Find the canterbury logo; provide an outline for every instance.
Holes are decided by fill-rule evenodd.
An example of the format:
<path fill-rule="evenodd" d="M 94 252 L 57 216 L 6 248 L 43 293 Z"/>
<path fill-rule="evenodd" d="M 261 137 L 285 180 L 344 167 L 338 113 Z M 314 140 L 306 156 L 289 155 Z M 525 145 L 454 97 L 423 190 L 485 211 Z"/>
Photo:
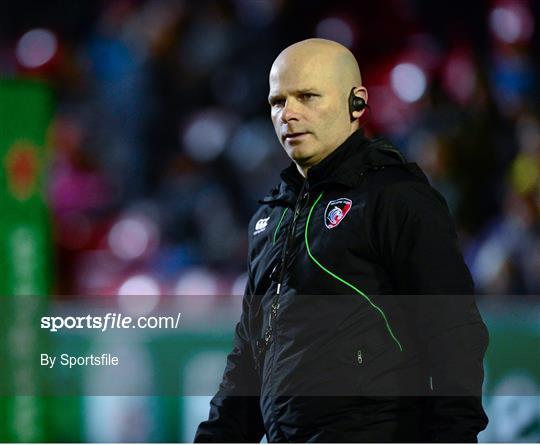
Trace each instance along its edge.
<path fill-rule="evenodd" d="M 267 227 L 268 222 L 270 218 L 271 217 L 266 217 L 268 218 L 259 219 L 256 223 L 255 228 L 255 232 L 254 230 L 253 235 L 256 235 L 264 231 Z"/>

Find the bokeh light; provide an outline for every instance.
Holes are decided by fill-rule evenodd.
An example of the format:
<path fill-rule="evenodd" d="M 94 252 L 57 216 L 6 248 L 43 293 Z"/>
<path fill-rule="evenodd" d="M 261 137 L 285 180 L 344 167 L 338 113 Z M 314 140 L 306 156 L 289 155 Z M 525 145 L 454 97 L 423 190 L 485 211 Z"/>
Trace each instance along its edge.
<path fill-rule="evenodd" d="M 31 69 L 39 68 L 52 60 L 58 49 L 58 44 L 57 39 L 53 33 L 49 30 L 40 28 L 31 30 L 25 33 L 19 40 L 16 47 L 16 57 L 21 66 Z"/>
<path fill-rule="evenodd" d="M 239 127 L 233 136 L 226 152 L 227 157 L 234 163 L 235 167 L 242 171 L 251 172 L 260 169 L 265 160 L 271 155 L 273 151 L 280 149 L 278 141 L 272 126 L 267 119 L 258 118 L 247 122 Z"/>
<path fill-rule="evenodd" d="M 390 77 L 392 90 L 402 101 L 410 103 L 418 101 L 425 93 L 427 85 L 427 80 L 424 71 L 417 65 L 410 63 L 400 63 L 392 69 Z"/>
<path fill-rule="evenodd" d="M 531 13 L 521 2 L 506 2 L 495 8 L 489 13 L 489 22 L 492 33 L 495 37 L 503 42 L 510 44 L 528 40 L 531 38 L 534 28 L 534 21 Z"/>
<path fill-rule="evenodd" d="M 192 159 L 202 162 L 208 162 L 213 160 L 221 154 L 224 149 L 231 132 L 236 125 L 237 119 L 235 115 L 228 112 L 217 110 L 210 110 L 197 113 L 191 119 L 182 135 L 182 140 L 185 150 Z"/>
<path fill-rule="evenodd" d="M 135 296 L 139 295 L 148 296 L 156 296 L 160 295 L 160 287 L 158 283 L 154 278 L 149 275 L 145 274 L 141 274 L 132 276 L 125 281 L 120 287 L 118 291 L 118 295 L 124 295 Z"/>
<path fill-rule="evenodd" d="M 174 290 L 174 295 L 218 295 L 218 284 L 215 275 L 202 268 L 195 268 L 185 272 L 178 280 Z"/>
<path fill-rule="evenodd" d="M 472 98 L 477 86 L 477 82 L 475 68 L 469 52 L 466 50 L 456 49 L 450 53 L 443 68 L 442 77 L 442 84 L 445 91 L 449 96 L 461 105 L 466 105 Z"/>
<path fill-rule="evenodd" d="M 159 234 L 156 224 L 148 218 L 141 215 L 129 216 L 123 217 L 116 222 L 111 229 L 108 236 L 108 243 L 111 250 L 116 256 L 124 260 L 134 260 L 141 257 L 148 252 L 153 243 L 155 244 Z"/>

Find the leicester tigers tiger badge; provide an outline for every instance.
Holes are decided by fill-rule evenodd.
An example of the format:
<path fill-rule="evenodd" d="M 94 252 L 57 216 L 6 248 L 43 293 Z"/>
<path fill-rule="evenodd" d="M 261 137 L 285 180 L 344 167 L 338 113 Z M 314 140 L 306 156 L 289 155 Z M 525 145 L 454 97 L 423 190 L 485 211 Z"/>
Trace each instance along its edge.
<path fill-rule="evenodd" d="M 352 206 L 352 200 L 345 198 L 340 198 L 335 200 L 330 201 L 327 206 L 325 211 L 324 218 L 325 226 L 329 229 L 336 227 L 345 217 L 349 211 Z"/>

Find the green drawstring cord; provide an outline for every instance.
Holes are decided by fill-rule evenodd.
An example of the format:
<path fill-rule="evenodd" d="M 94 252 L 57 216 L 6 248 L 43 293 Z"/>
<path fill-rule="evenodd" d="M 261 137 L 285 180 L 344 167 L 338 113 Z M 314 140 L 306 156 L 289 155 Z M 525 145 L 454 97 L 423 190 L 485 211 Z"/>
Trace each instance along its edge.
<path fill-rule="evenodd" d="M 284 217 L 288 209 L 287 207 L 286 207 L 283 212 L 276 228 L 273 237 L 273 243 L 271 244 L 275 244 L 277 234 Z"/>
<path fill-rule="evenodd" d="M 308 215 L 306 224 L 305 229 L 305 242 L 308 254 L 312 261 L 318 266 L 325 272 L 334 278 L 352 289 L 359 294 L 365 298 L 372 307 L 380 313 L 384 320 L 387 329 L 393 339 L 397 344 L 400 350 L 403 351 L 401 344 L 395 336 L 389 324 L 386 316 L 382 310 L 370 300 L 370 298 L 363 292 L 350 283 L 343 279 L 326 268 L 312 255 L 309 245 L 308 238 L 308 229 L 312 213 L 315 207 L 319 201 L 322 197 L 324 192 L 321 193 L 311 207 Z"/>

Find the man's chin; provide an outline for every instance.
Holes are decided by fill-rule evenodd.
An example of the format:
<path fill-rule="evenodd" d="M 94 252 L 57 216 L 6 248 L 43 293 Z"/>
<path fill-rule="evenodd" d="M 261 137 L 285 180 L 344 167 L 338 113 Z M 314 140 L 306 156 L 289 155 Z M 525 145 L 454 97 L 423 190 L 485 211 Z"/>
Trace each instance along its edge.
<path fill-rule="evenodd" d="M 301 163 L 306 161 L 310 159 L 313 155 L 313 151 L 310 147 L 303 144 L 295 144 L 297 145 L 285 147 L 288 155 L 293 161 L 297 163 Z"/>
<path fill-rule="evenodd" d="M 308 166 L 311 164 L 312 156 L 310 156 L 306 153 L 299 153 L 295 151 L 292 151 L 289 156 L 293 162 L 302 167 Z"/>
<path fill-rule="evenodd" d="M 302 156 L 292 157 L 291 155 L 291 159 L 297 166 L 299 168 L 305 172 L 314 165 L 316 164 L 316 162 L 312 156 Z"/>
<path fill-rule="evenodd" d="M 290 158 L 294 161 L 300 164 L 309 164 L 316 163 L 324 157 L 320 147 L 306 144 L 297 144 L 299 145 L 291 146 L 287 147 L 287 152 Z"/>

